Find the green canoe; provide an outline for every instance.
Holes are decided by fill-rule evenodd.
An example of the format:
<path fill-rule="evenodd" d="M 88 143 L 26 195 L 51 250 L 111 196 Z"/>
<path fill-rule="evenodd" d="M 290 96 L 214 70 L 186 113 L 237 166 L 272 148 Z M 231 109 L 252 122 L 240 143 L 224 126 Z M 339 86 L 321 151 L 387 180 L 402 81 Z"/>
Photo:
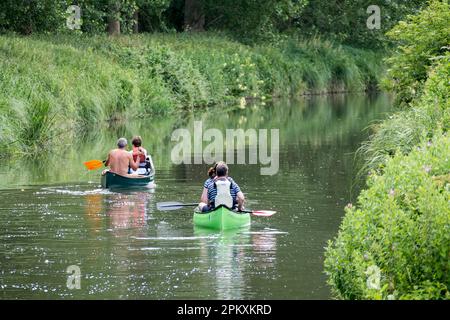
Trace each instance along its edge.
<path fill-rule="evenodd" d="M 219 230 L 226 230 L 239 228 L 250 224 L 250 213 L 241 213 L 230 210 L 223 206 L 219 206 L 212 211 L 201 213 L 203 212 L 194 212 L 194 225 L 207 228 Z"/>
<path fill-rule="evenodd" d="M 154 176 L 152 173 L 149 175 L 137 175 L 132 177 L 130 176 L 124 176 L 108 171 L 101 177 L 101 184 L 103 188 L 120 188 L 141 187 L 145 187 L 154 180 Z"/>

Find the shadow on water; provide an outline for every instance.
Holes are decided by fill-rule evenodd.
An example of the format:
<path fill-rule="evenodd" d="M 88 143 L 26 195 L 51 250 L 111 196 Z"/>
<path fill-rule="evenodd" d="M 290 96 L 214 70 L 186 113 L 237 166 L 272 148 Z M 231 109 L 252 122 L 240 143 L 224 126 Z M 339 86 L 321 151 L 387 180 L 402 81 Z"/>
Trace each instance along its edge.
<path fill-rule="evenodd" d="M 1 259 L 0 298 L 7 299 L 47 298 L 184 299 L 322 299 L 331 297 L 323 270 L 323 250 L 328 240 L 336 235 L 343 213 L 343 207 L 357 195 L 359 187 L 350 192 L 357 169 L 353 156 L 360 143 L 367 138 L 367 125 L 384 117 L 390 109 L 390 99 L 385 96 L 341 96 L 305 98 L 299 101 L 280 101 L 268 107 L 249 106 L 245 109 L 202 112 L 176 117 L 132 121 L 113 128 L 99 128 L 94 132 L 79 136 L 79 140 L 65 147 L 62 154 L 56 153 L 40 158 L 0 164 L 0 242 L 4 255 Z M 260 175 L 261 165 L 230 165 L 230 173 L 247 196 L 247 208 L 277 210 L 273 217 L 253 217 L 250 228 L 227 232 L 218 232 L 193 228 L 191 207 L 163 213 L 156 210 L 156 203 L 165 201 L 198 202 L 208 164 L 174 164 L 171 160 L 171 151 L 175 143 L 170 140 L 174 129 L 185 128 L 192 134 L 195 121 L 203 120 L 203 129 L 216 128 L 222 132 L 229 128 L 280 129 L 279 172 L 272 176 Z M 152 155 L 156 168 L 156 187 L 148 190 L 105 190 L 100 188 L 100 170 L 87 172 L 82 163 L 87 160 L 104 158 L 119 136 L 130 138 L 137 133 L 143 137 L 144 145 Z M 67 286 L 67 267 L 77 265 L 81 270 L 81 290 L 70 290 Z"/>

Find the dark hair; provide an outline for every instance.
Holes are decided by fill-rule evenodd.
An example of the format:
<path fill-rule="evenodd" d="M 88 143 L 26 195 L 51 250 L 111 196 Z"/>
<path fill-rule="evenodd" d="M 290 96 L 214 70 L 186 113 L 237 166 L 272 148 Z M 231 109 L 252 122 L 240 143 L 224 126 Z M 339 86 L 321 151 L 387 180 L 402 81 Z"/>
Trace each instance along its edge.
<path fill-rule="evenodd" d="M 221 162 L 223 161 L 219 162 L 218 162 L 216 166 L 216 176 L 220 177 L 225 176 L 228 174 L 228 167 L 225 162 Z"/>
<path fill-rule="evenodd" d="M 141 147 L 142 143 L 142 138 L 139 136 L 134 136 L 132 140 L 132 142 L 133 146 L 137 147 Z"/>
<path fill-rule="evenodd" d="M 216 174 L 216 170 L 217 164 L 216 162 L 213 166 L 208 169 L 208 175 L 210 178 L 214 178 Z"/>

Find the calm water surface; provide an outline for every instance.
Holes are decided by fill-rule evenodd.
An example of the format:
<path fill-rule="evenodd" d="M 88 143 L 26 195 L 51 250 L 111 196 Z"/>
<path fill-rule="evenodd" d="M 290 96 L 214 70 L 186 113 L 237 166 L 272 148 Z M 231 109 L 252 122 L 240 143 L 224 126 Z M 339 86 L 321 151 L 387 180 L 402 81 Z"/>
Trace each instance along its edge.
<path fill-rule="evenodd" d="M 371 122 L 384 118 L 391 107 L 389 98 L 383 95 L 375 97 L 351 96 L 320 97 L 298 101 L 279 102 L 272 106 L 253 106 L 246 109 L 185 115 L 163 119 L 142 120 L 105 128 L 95 128 L 82 136 L 74 146 L 66 145 L 64 154 L 0 165 L 0 299 L 180 299 L 189 298 L 214 299 L 331 299 L 323 268 L 324 247 L 336 234 L 343 215 L 343 207 L 357 196 L 359 188 L 351 185 L 357 169 L 354 165 L 354 152 L 367 135 L 365 129 Z M 205 128 L 214 127 L 224 132 L 228 128 L 280 128 L 280 170 L 275 176 L 260 176 L 260 165 L 230 165 L 230 172 L 246 194 L 248 208 L 278 210 L 273 217 L 253 217 L 251 227 L 231 232 L 217 232 L 194 228 L 192 221 L 192 208 L 163 212 L 156 211 L 156 203 L 163 201 L 197 202 L 199 198 L 208 165 L 173 165 L 170 160 L 171 134 L 174 129 L 184 127 L 192 132 L 194 120 L 203 120 Z M 82 165 L 83 161 L 103 158 L 118 136 L 130 137 L 140 133 L 157 166 L 156 187 L 143 190 L 101 190 L 99 172 L 87 172 Z M 81 273 L 81 289 L 68 290 L 66 269 L 72 265 L 80 266 Z"/>

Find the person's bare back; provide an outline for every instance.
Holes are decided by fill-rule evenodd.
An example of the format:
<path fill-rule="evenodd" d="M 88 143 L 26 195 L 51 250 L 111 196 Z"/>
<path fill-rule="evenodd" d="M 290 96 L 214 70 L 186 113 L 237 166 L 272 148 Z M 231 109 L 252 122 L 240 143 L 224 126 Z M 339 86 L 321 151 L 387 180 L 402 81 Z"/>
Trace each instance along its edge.
<path fill-rule="evenodd" d="M 139 166 L 139 157 L 137 157 L 137 161 L 135 162 L 131 153 L 128 152 L 124 149 L 127 144 L 126 139 L 122 138 L 118 140 L 118 149 L 115 149 L 109 152 L 108 157 L 104 165 L 110 167 L 110 171 L 116 173 L 120 175 L 128 175 L 128 171 L 129 167 L 136 171 Z"/>
<path fill-rule="evenodd" d="M 121 149 L 115 149 L 111 151 L 110 151 L 107 162 L 105 164 L 110 167 L 110 171 L 121 175 L 127 175 L 128 173 L 129 166 L 131 161 L 133 161 L 132 157 L 129 152 L 126 151 Z"/>

